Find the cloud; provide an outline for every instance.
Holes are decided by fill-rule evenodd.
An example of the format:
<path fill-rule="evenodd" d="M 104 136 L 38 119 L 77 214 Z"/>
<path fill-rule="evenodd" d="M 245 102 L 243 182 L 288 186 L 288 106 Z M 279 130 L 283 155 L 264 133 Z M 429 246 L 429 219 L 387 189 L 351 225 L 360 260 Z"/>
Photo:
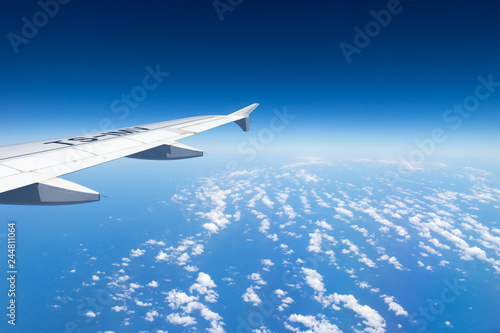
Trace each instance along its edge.
<path fill-rule="evenodd" d="M 286 297 L 282 299 L 282 303 L 277 309 L 280 311 L 284 311 L 285 308 L 289 307 L 289 304 L 293 303 L 295 301 L 290 297 Z"/>
<path fill-rule="evenodd" d="M 155 310 L 151 311 L 150 311 L 146 313 L 146 315 L 145 320 L 151 322 L 155 321 L 154 320 L 154 317 L 158 317 L 159 315 L 159 313 Z"/>
<path fill-rule="evenodd" d="M 390 257 L 386 254 L 385 254 L 380 257 L 381 261 L 382 260 L 388 261 L 390 264 L 394 265 L 396 269 L 401 270 L 405 269 L 404 268 L 395 257 Z"/>
<path fill-rule="evenodd" d="M 292 220 L 296 218 L 297 215 L 294 210 L 292 206 L 288 205 L 284 205 L 283 208 L 284 212 L 288 217 L 288 218 Z"/>
<path fill-rule="evenodd" d="M 165 246 L 166 244 L 162 241 L 158 241 L 151 239 L 147 241 L 146 240 L 146 244 L 152 245 Z"/>
<path fill-rule="evenodd" d="M 137 249 L 135 250 L 133 249 L 129 252 L 131 252 L 131 257 L 138 257 L 144 255 L 145 251 L 146 250 Z"/>
<path fill-rule="evenodd" d="M 212 303 L 216 302 L 218 295 L 212 288 L 218 287 L 207 273 L 200 272 L 196 280 L 198 282 L 194 284 L 189 288 L 190 292 L 196 291 L 200 294 L 205 295 L 205 300 Z"/>
<path fill-rule="evenodd" d="M 275 242 L 279 241 L 278 240 L 278 238 L 277 234 L 273 234 L 271 235 L 267 235 L 267 239 L 268 238 L 274 241 Z"/>
<path fill-rule="evenodd" d="M 322 236 L 320 230 L 316 229 L 313 233 L 309 233 L 310 238 L 309 245 L 306 249 L 311 252 L 320 253 L 322 252 L 321 248 L 322 240 Z"/>
<path fill-rule="evenodd" d="M 94 318 L 98 315 L 92 311 L 89 311 L 85 313 L 85 317 L 86 316 L 90 318 Z"/>
<path fill-rule="evenodd" d="M 152 280 L 151 282 L 146 285 L 153 288 L 157 288 L 159 284 L 158 283 L 157 281 Z"/>
<path fill-rule="evenodd" d="M 280 298 L 281 298 L 287 295 L 287 292 L 284 291 L 280 289 L 277 289 L 273 292 Z"/>
<path fill-rule="evenodd" d="M 335 210 L 338 213 L 352 218 L 353 217 L 353 213 L 350 211 L 344 208 L 340 207 L 336 207 Z"/>
<path fill-rule="evenodd" d="M 316 183 L 321 179 L 315 175 L 309 173 L 303 169 L 301 169 L 296 173 L 296 177 L 302 178 L 307 182 L 312 182 Z"/>
<path fill-rule="evenodd" d="M 267 206 L 268 208 L 273 209 L 274 203 L 274 202 L 270 200 L 270 198 L 266 195 L 265 194 L 262 198 L 262 200 L 263 204 Z"/>
<path fill-rule="evenodd" d="M 214 223 L 206 223 L 201 226 L 210 232 L 213 233 L 217 233 L 219 229 L 217 225 Z"/>
<path fill-rule="evenodd" d="M 258 229 L 261 232 L 265 234 L 267 234 L 267 232 L 270 228 L 270 223 L 269 219 L 266 218 L 262 220 Z"/>
<path fill-rule="evenodd" d="M 383 317 L 375 310 L 366 305 L 360 305 L 356 299 L 353 295 L 342 295 L 335 293 L 333 296 L 334 303 L 338 304 L 343 303 L 344 307 L 350 309 L 356 313 L 356 314 L 364 319 L 363 322 L 369 328 L 365 331 L 375 333 L 384 333 L 385 331 L 386 323 Z"/>
<path fill-rule="evenodd" d="M 115 306 L 111 308 L 113 311 L 118 312 L 123 311 L 127 311 L 127 306 Z"/>
<path fill-rule="evenodd" d="M 224 323 L 222 322 L 222 318 L 219 314 L 212 311 L 205 305 L 199 302 L 194 301 L 189 303 L 182 307 L 183 311 L 183 315 L 190 314 L 194 311 L 199 311 L 201 315 L 205 320 L 210 322 L 210 328 L 207 329 L 207 332 L 214 333 L 224 333 L 223 327 Z"/>
<path fill-rule="evenodd" d="M 408 312 L 400 305 L 398 303 L 394 302 L 394 297 L 390 296 L 387 296 L 383 295 L 384 297 L 384 302 L 388 304 L 389 306 L 389 310 L 390 310 L 396 313 L 397 316 L 403 316 L 407 317 L 408 316 Z"/>
<path fill-rule="evenodd" d="M 376 267 L 376 264 L 364 254 L 359 251 L 359 247 L 347 239 L 342 239 L 341 242 L 349 247 L 349 249 L 343 249 L 342 252 L 343 253 L 347 254 L 352 252 L 354 255 L 359 257 L 358 261 L 363 263 L 367 265 L 368 267 L 372 268 Z"/>
<path fill-rule="evenodd" d="M 359 288 L 364 289 L 370 288 L 371 286 L 368 282 L 364 281 L 360 281 L 362 282 L 357 283 L 359 287 Z"/>
<path fill-rule="evenodd" d="M 143 287 L 139 284 L 135 283 L 131 283 L 129 284 L 130 288 L 137 289 Z"/>
<path fill-rule="evenodd" d="M 316 317 L 309 315 L 292 314 L 288 318 L 284 326 L 289 330 L 296 332 L 301 332 L 300 330 L 293 327 L 290 323 L 299 323 L 308 328 L 309 330 L 306 332 L 313 333 L 334 333 L 343 332 L 335 325 L 330 323 L 324 315 L 320 314 Z"/>
<path fill-rule="evenodd" d="M 156 261 L 167 261 L 169 257 L 170 256 L 166 253 L 162 251 L 161 250 L 155 258 Z"/>
<path fill-rule="evenodd" d="M 269 259 L 262 259 L 261 262 L 264 266 L 274 266 L 274 263 Z"/>
<path fill-rule="evenodd" d="M 175 310 L 179 308 L 181 305 L 199 300 L 197 296 L 190 296 L 183 292 L 176 290 L 178 289 L 173 289 L 167 293 L 167 295 L 166 299 L 170 307 Z"/>
<path fill-rule="evenodd" d="M 204 251 L 204 246 L 201 244 L 196 244 L 192 249 L 192 255 L 199 255 L 203 253 Z"/>
<path fill-rule="evenodd" d="M 223 190 L 220 189 L 219 186 L 208 186 L 208 184 L 202 187 L 202 195 L 208 199 L 210 199 L 211 204 L 214 205 L 214 208 L 208 212 L 197 212 L 196 215 L 209 220 L 212 222 L 203 224 L 203 228 L 207 229 L 210 233 L 216 233 L 220 230 L 226 228 L 230 222 L 225 214 L 226 202 L 225 200 L 232 191 L 231 189 Z"/>
<path fill-rule="evenodd" d="M 177 313 L 170 313 L 166 318 L 167 322 L 171 323 L 176 325 L 189 326 L 193 325 L 197 323 L 194 317 L 188 316 L 182 316 Z"/>
<path fill-rule="evenodd" d="M 186 253 L 184 253 L 180 255 L 177 259 L 178 265 L 182 265 L 181 266 L 186 264 L 186 263 L 190 258 L 190 256 Z"/>
<path fill-rule="evenodd" d="M 249 275 L 248 274 L 247 278 L 255 282 L 256 284 L 261 285 L 266 285 L 267 283 L 262 279 L 260 274 L 258 273 L 253 273 Z"/>
<path fill-rule="evenodd" d="M 419 243 L 419 247 L 425 250 L 430 253 L 438 256 L 442 256 L 443 255 L 436 250 L 430 246 L 426 245 L 421 241 Z"/>
<path fill-rule="evenodd" d="M 143 307 L 152 306 L 152 303 L 147 303 L 146 301 L 146 303 L 139 300 L 134 301 L 136 302 L 136 305 Z"/>
<path fill-rule="evenodd" d="M 324 292 L 325 288 L 323 282 L 323 278 L 316 270 L 302 267 L 301 270 L 304 275 L 305 273 L 305 279 L 307 284 L 316 291 L 319 292 Z"/>
<path fill-rule="evenodd" d="M 198 268 L 195 266 L 191 265 L 188 265 L 184 266 L 184 269 L 188 271 L 189 272 L 195 273 L 194 272 L 198 271 Z"/>
<path fill-rule="evenodd" d="M 304 207 L 304 212 L 308 214 L 311 214 L 311 205 L 310 205 L 308 200 L 307 197 L 302 195 L 303 196 L 300 196 L 301 201 Z"/>
<path fill-rule="evenodd" d="M 280 289 L 276 289 L 274 292 L 275 295 L 280 299 L 281 299 L 282 303 L 277 309 L 279 310 L 277 311 L 284 311 L 285 308 L 289 307 L 289 304 L 293 303 L 295 301 L 290 297 L 285 297 L 287 294 L 288 293 Z"/>
<path fill-rule="evenodd" d="M 99 281 L 100 279 L 97 275 L 93 275 L 92 278 L 93 281 Z"/>
<path fill-rule="evenodd" d="M 327 230 L 333 230 L 333 227 L 324 220 L 320 221 L 317 221 L 316 224 L 317 225 Z"/>
<path fill-rule="evenodd" d="M 254 287 L 248 287 L 246 291 L 242 296 L 242 297 L 245 302 L 249 302 L 253 304 L 255 306 L 259 305 L 262 302 L 258 295 L 255 292 L 253 288 Z"/>

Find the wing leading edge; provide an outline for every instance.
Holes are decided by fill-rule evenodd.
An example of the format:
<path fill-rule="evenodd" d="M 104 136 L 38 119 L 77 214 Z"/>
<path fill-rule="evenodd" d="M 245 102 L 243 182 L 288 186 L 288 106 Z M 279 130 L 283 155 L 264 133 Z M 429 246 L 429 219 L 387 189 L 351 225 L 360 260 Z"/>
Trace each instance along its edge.
<path fill-rule="evenodd" d="M 191 158 L 202 156 L 204 152 L 175 141 L 229 123 L 234 122 L 246 132 L 249 128 L 249 114 L 260 104 L 256 103 L 225 116 L 199 116 L 138 126 L 57 139 L 0 147 L 0 204 L 43 205 L 59 205 L 92 202 L 101 200 L 98 192 L 57 177 L 76 171 L 124 157 L 140 159 L 163 160 Z"/>

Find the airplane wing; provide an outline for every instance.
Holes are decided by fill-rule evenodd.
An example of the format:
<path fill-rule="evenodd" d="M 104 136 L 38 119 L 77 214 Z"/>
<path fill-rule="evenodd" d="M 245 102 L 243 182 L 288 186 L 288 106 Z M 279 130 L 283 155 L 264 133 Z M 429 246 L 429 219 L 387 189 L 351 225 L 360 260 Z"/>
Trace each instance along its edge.
<path fill-rule="evenodd" d="M 76 136 L 0 147 L 0 204 L 49 205 L 73 204 L 99 201 L 101 196 L 97 192 L 58 177 L 79 170 L 124 157 L 140 159 L 161 160 L 181 159 L 203 156 L 203 151 L 178 143 L 177 140 L 232 122 L 236 123 L 246 132 L 249 128 L 249 114 L 260 104 L 256 103 L 228 115 L 212 116 L 200 116 L 187 118 Z"/>

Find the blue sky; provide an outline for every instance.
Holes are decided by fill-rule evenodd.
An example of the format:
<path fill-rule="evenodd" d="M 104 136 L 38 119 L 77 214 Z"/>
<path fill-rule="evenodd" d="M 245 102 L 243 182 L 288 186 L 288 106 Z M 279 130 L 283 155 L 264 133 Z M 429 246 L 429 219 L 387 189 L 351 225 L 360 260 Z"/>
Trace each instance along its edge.
<path fill-rule="evenodd" d="M 227 11 L 218 14 L 212 1 L 183 2 L 179 1 L 127 1 L 116 4 L 71 1 L 58 5 L 57 12 L 39 25 L 37 34 L 16 45 L 12 36 L 23 36 L 23 16 L 31 23 L 44 18 L 41 5 L 33 1 L 26 3 L 10 2 L 2 4 L 1 18 L 4 37 L 1 46 L 0 107 L 3 111 L 0 140 L 5 144 L 69 135 L 97 129 L 104 118 L 110 127 L 122 127 L 197 115 L 228 113 L 255 102 L 261 104 L 252 117 L 253 136 L 268 125 L 274 108 L 281 110 L 285 107 L 297 117 L 267 147 L 266 152 L 294 155 L 327 155 L 333 157 L 397 158 L 409 155 L 415 148 L 415 140 L 429 139 L 434 128 L 442 128 L 448 137 L 428 159 L 433 161 L 462 160 L 498 161 L 500 87 L 479 103 L 476 111 L 455 129 L 442 117 L 448 109 L 475 94 L 479 75 L 500 83 L 498 5 L 491 1 L 478 4 L 472 1 L 404 1 L 398 2 L 376 1 L 268 1 L 264 2 L 234 1 Z M 169 74 L 123 118 L 124 112 L 113 112 L 113 102 L 142 84 L 148 66 Z M 355 46 L 356 26 L 365 33 L 375 20 L 372 11 L 382 18 L 391 9 L 390 21 L 373 32 L 369 44 L 358 48 L 359 53 L 350 54 L 350 64 L 338 45 L 345 43 Z M 236 134 L 235 143 L 245 139 L 229 129 L 205 134 L 205 140 L 191 142 L 210 142 L 234 150 L 227 138 Z"/>

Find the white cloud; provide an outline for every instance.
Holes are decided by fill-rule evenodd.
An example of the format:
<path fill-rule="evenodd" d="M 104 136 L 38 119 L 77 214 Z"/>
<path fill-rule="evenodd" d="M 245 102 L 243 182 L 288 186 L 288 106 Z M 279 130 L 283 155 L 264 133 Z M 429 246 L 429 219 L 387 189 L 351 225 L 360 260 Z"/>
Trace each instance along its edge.
<path fill-rule="evenodd" d="M 183 267 L 185 268 L 184 269 L 188 271 L 189 272 L 193 273 L 199 270 L 198 269 L 196 266 L 191 265 L 187 265 Z"/>
<path fill-rule="evenodd" d="M 185 265 L 188 260 L 190 259 L 190 256 L 186 253 L 184 253 L 177 258 L 178 265 Z"/>
<path fill-rule="evenodd" d="M 404 268 L 401 264 L 394 256 L 392 257 L 390 257 L 386 254 L 385 254 L 380 257 L 381 260 L 385 260 L 389 262 L 390 264 L 394 265 L 396 269 L 401 270 L 405 269 Z"/>
<path fill-rule="evenodd" d="M 259 305 L 262 302 L 258 295 L 255 292 L 253 288 L 254 287 L 248 287 L 245 293 L 245 294 L 242 295 L 242 297 L 245 302 L 249 302 L 253 304 L 255 306 Z"/>
<path fill-rule="evenodd" d="M 307 284 L 316 291 L 319 292 L 324 292 L 325 290 L 323 282 L 323 278 L 316 270 L 302 267 L 301 270 L 304 275 L 305 273 L 305 279 Z"/>
<path fill-rule="evenodd" d="M 445 267 L 445 266 L 450 264 L 450 262 L 445 260 L 441 260 L 439 264 L 441 266 Z"/>
<path fill-rule="evenodd" d="M 123 311 L 127 311 L 127 306 L 115 306 L 111 308 L 113 311 L 118 312 Z"/>
<path fill-rule="evenodd" d="M 172 309 L 178 309 L 181 305 L 198 300 L 198 296 L 190 296 L 183 292 L 179 291 L 176 290 L 178 289 L 173 289 L 167 293 L 167 295 L 166 299 Z"/>
<path fill-rule="evenodd" d="M 89 311 L 85 313 L 85 317 L 86 316 L 90 318 L 94 318 L 98 315 L 92 311 Z"/>
<path fill-rule="evenodd" d="M 419 243 L 419 247 L 425 250 L 430 253 L 438 256 L 442 256 L 443 255 L 436 250 L 430 246 L 429 245 L 425 245 L 421 240 Z"/>
<path fill-rule="evenodd" d="M 269 259 L 262 259 L 261 262 L 264 266 L 274 266 L 274 263 Z"/>
<path fill-rule="evenodd" d="M 262 200 L 263 204 L 267 206 L 268 208 L 273 209 L 274 204 L 267 195 L 264 195 L 262 198 Z"/>
<path fill-rule="evenodd" d="M 315 175 L 309 173 L 303 169 L 301 169 L 297 172 L 296 176 L 302 178 L 307 182 L 312 182 L 316 183 L 321 179 Z"/>
<path fill-rule="evenodd" d="M 309 245 L 307 248 L 308 251 L 317 253 L 321 253 L 322 236 L 320 230 L 317 229 L 313 232 L 315 233 L 309 233 L 310 238 Z"/>
<path fill-rule="evenodd" d="M 145 251 L 146 250 L 137 249 L 135 250 L 133 249 L 129 252 L 131 252 L 131 257 L 138 257 L 144 255 Z"/>
<path fill-rule="evenodd" d="M 188 326 L 193 325 L 197 323 L 194 317 L 188 316 L 182 316 L 177 313 L 170 313 L 166 318 L 166 320 L 170 323 L 177 325 Z"/>
<path fill-rule="evenodd" d="M 360 281 L 362 282 L 357 283 L 359 287 L 359 288 L 364 289 L 370 288 L 371 286 L 368 282 L 364 281 Z"/>
<path fill-rule="evenodd" d="M 278 240 L 278 238 L 277 234 L 273 234 L 271 235 L 267 235 L 267 239 L 268 238 L 274 241 L 275 242 L 279 241 Z"/>
<path fill-rule="evenodd" d="M 270 222 L 268 218 L 262 220 L 258 230 L 263 233 L 266 234 L 270 227 Z"/>
<path fill-rule="evenodd" d="M 197 282 L 189 288 L 190 292 L 196 291 L 200 294 L 205 295 L 205 300 L 212 303 L 216 302 L 218 295 L 212 288 L 217 287 L 213 280 L 211 279 L 210 275 L 206 274 L 207 273 L 200 272 L 196 280 Z"/>
<path fill-rule="evenodd" d="M 317 225 L 327 230 L 333 230 L 333 227 L 329 224 L 325 221 L 327 220 L 323 220 L 321 221 L 317 221 L 316 224 Z"/>
<path fill-rule="evenodd" d="M 153 288 L 159 287 L 157 286 L 159 285 L 157 281 L 152 280 L 151 282 L 146 285 Z"/>
<path fill-rule="evenodd" d="M 146 313 L 146 315 L 145 320 L 151 322 L 155 321 L 154 320 L 154 317 L 158 317 L 159 315 L 159 313 L 155 310 L 151 311 L 150 311 Z"/>
<path fill-rule="evenodd" d="M 160 251 L 156 257 L 155 256 L 156 261 L 164 261 L 168 260 L 169 256 L 168 254 L 162 251 Z"/>
<path fill-rule="evenodd" d="M 261 285 L 266 285 L 267 283 L 262 279 L 260 274 L 258 273 L 253 273 L 249 275 L 248 274 L 247 278 L 255 282 L 256 284 Z"/>
<path fill-rule="evenodd" d="M 215 233 L 222 229 L 226 228 L 230 222 L 224 212 L 225 211 L 227 195 L 231 193 L 232 189 L 222 190 L 217 186 L 205 186 L 202 188 L 204 197 L 208 198 L 215 207 L 208 212 L 199 212 L 195 213 L 202 218 L 206 218 L 212 222 L 203 224 L 203 228 L 207 229 L 210 233 Z"/>
<path fill-rule="evenodd" d="M 146 244 L 152 245 L 165 246 L 166 244 L 162 241 L 158 241 L 151 239 L 147 241 L 146 240 Z"/>
<path fill-rule="evenodd" d="M 300 196 L 301 201 L 304 207 L 304 212 L 310 215 L 311 211 L 310 209 L 311 207 L 308 200 L 306 196 Z"/>
<path fill-rule="evenodd" d="M 273 292 L 280 298 L 281 298 L 285 296 L 286 294 L 287 296 L 287 292 L 284 291 L 280 289 L 277 289 Z"/>
<path fill-rule="evenodd" d="M 336 207 L 335 209 L 337 213 L 344 215 L 348 217 L 353 217 L 353 213 L 350 211 L 344 208 L 340 207 Z"/>
<path fill-rule="evenodd" d="M 210 232 L 213 233 L 217 233 L 219 229 L 217 225 L 214 223 L 206 223 L 201 226 Z"/>
<path fill-rule="evenodd" d="M 136 302 L 136 305 L 141 306 L 143 307 L 152 306 L 152 303 L 143 302 L 139 300 L 134 301 Z"/>
<path fill-rule="evenodd" d="M 192 249 L 192 255 L 199 255 L 203 253 L 204 251 L 204 246 L 201 244 L 196 244 Z"/>
<path fill-rule="evenodd" d="M 343 332 L 335 325 L 330 323 L 324 315 L 319 314 L 317 320 L 316 317 L 309 315 L 291 314 L 288 318 L 285 324 L 285 328 L 292 331 L 297 332 L 302 332 L 301 330 L 293 327 L 290 323 L 299 323 L 308 328 L 307 333 L 334 333 Z"/>
<path fill-rule="evenodd" d="M 384 319 L 377 311 L 366 305 L 360 305 L 356 299 L 353 295 L 341 295 L 336 293 L 332 296 L 336 304 L 343 302 L 344 307 L 352 310 L 358 315 L 364 319 L 363 322 L 367 327 L 368 325 L 369 332 L 376 333 L 384 333 L 385 331 L 386 323 Z"/>
<path fill-rule="evenodd" d="M 407 317 L 408 316 L 408 312 L 399 304 L 395 302 L 394 301 L 394 297 L 390 296 L 385 296 L 384 294 L 384 300 L 389 306 L 389 310 L 390 310 L 396 313 L 397 316 L 403 316 Z"/>
<path fill-rule="evenodd" d="M 288 217 L 288 218 L 292 220 L 296 218 L 297 214 L 295 213 L 293 207 L 289 205 L 284 205 L 283 208 L 284 212 Z"/>

